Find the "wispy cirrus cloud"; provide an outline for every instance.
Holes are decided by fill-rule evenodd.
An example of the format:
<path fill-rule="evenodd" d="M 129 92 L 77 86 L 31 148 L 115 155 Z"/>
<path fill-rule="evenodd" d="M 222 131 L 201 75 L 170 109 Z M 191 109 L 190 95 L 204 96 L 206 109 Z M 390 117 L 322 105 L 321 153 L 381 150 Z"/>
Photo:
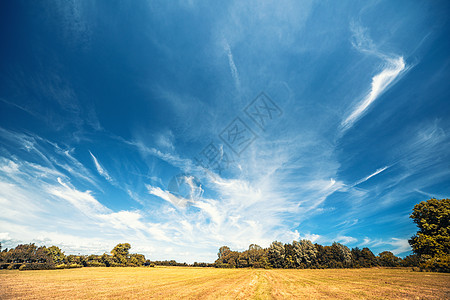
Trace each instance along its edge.
<path fill-rule="evenodd" d="M 235 86 L 238 91 L 240 91 L 241 87 L 240 79 L 239 78 L 239 74 L 237 68 L 235 64 L 229 43 L 228 43 L 225 38 L 223 42 L 224 44 L 224 49 L 227 55 L 230 68 L 231 74 L 234 80 Z"/>
<path fill-rule="evenodd" d="M 371 174 L 356 182 L 353 186 L 356 186 L 364 182 L 365 182 L 371 178 L 381 173 L 390 167 L 391 166 L 385 166 L 385 167 L 377 169 L 374 173 Z"/>
<path fill-rule="evenodd" d="M 104 178 L 110 182 L 114 181 L 113 180 L 107 171 L 102 166 L 98 161 L 96 157 L 93 155 L 91 151 L 89 151 L 89 152 L 97 170 L 100 175 L 104 177 Z"/>
<path fill-rule="evenodd" d="M 353 23 L 352 22 L 351 29 L 353 36 L 352 44 L 355 49 L 369 55 L 373 55 L 383 60 L 381 72 L 372 77 L 372 80 L 370 88 L 366 94 L 353 107 L 340 125 L 341 132 L 345 132 L 355 124 L 368 110 L 373 103 L 397 80 L 411 67 L 405 64 L 403 56 L 394 55 L 390 54 L 386 54 L 378 50 L 376 46 L 367 34 L 367 29 Z"/>
<path fill-rule="evenodd" d="M 386 249 L 391 252 L 395 255 L 403 254 L 407 253 L 411 251 L 411 247 L 409 244 L 407 239 L 391 238 L 386 240 L 384 239 L 371 239 L 366 237 L 363 240 L 363 242 L 359 244 L 359 246 L 374 247 L 386 246 L 390 246 L 390 249 Z"/>

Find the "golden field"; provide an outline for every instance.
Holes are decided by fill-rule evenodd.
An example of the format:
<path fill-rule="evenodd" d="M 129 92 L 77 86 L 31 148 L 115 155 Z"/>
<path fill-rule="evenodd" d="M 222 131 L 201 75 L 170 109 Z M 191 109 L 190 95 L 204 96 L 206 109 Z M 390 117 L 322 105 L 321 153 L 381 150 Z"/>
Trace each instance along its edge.
<path fill-rule="evenodd" d="M 139 299 L 147 298 L 168 299 L 256 299 L 315 298 L 352 299 L 356 298 L 401 299 L 450 299 L 450 274 L 413 272 L 408 269 L 385 269 L 381 268 L 359 269 L 294 270 L 274 269 L 270 270 L 258 269 L 228 269 L 173 267 L 162 267 L 148 268 L 90 268 L 34 271 L 0 270 L 0 299 L 18 298 L 29 299 L 42 299 L 69 298 L 73 299 L 94 298 Z"/>

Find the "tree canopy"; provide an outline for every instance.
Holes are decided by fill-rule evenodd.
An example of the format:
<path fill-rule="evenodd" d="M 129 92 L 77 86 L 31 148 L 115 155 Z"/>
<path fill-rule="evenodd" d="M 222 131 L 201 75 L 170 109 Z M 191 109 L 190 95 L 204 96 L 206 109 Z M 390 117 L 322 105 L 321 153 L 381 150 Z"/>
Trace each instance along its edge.
<path fill-rule="evenodd" d="M 450 215 L 450 199 L 443 199 L 439 200 L 434 198 L 422 202 L 414 206 L 413 212 L 410 216 L 419 229 L 415 235 L 409 241 L 414 252 L 419 256 L 421 263 L 421 267 L 428 270 L 450 272 Z"/>

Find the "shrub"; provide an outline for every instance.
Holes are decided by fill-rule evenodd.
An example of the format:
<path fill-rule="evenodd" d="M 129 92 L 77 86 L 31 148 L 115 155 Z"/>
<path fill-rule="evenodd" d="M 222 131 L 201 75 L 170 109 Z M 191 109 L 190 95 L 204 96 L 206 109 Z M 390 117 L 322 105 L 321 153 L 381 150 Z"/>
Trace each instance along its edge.
<path fill-rule="evenodd" d="M 42 270 L 55 269 L 55 267 L 53 264 L 43 263 L 28 263 L 20 265 L 19 270 L 23 271 L 24 270 Z"/>
<path fill-rule="evenodd" d="M 65 269 L 68 267 L 64 264 L 58 264 L 60 265 L 56 265 L 55 268 L 56 269 Z"/>
<path fill-rule="evenodd" d="M 87 261 L 86 267 L 104 267 L 107 266 L 103 263 L 102 263 L 95 261 L 89 261 L 88 263 Z"/>
<path fill-rule="evenodd" d="M 113 262 L 110 264 L 110 267 L 126 267 L 126 265 L 124 264 Z"/>
<path fill-rule="evenodd" d="M 73 268 L 82 268 L 83 266 L 79 264 L 72 264 L 68 265 L 68 268 L 72 269 Z"/>
<path fill-rule="evenodd" d="M 441 272 L 450 273 L 450 255 L 443 255 L 439 256 L 433 257 L 420 264 L 420 267 L 422 270 L 436 272 Z"/>
<path fill-rule="evenodd" d="M 7 269 L 10 270 L 15 269 L 19 269 L 22 264 L 20 263 L 12 263 L 8 265 Z"/>

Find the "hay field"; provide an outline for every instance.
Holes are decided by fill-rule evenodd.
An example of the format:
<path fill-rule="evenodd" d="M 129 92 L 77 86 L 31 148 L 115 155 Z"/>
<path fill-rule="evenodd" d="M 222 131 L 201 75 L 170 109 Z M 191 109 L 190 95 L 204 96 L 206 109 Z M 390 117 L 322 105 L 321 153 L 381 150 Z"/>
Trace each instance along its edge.
<path fill-rule="evenodd" d="M 97 298 L 137 299 L 148 298 L 171 299 L 183 298 L 202 299 L 258 299 L 317 298 L 352 299 L 356 298 L 441 299 L 450 299 L 450 274 L 412 272 L 406 269 L 384 269 L 380 268 L 362 269 L 293 270 L 230 269 L 167 267 L 143 268 L 89 268 L 62 270 L 28 271 L 0 270 L 0 299 L 18 298 L 29 299 L 70 298 L 74 299 Z"/>

